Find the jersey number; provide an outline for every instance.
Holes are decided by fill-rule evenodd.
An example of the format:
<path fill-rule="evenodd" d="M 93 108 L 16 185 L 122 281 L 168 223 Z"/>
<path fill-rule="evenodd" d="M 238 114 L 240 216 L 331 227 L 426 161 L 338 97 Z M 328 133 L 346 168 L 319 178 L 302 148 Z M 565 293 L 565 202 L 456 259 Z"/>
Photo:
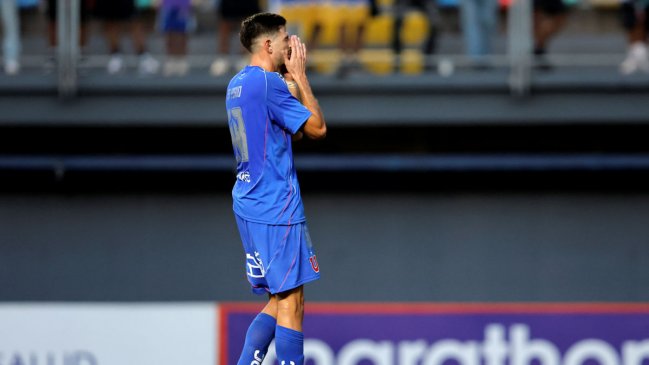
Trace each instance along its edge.
<path fill-rule="evenodd" d="M 228 120 L 231 137 L 237 162 L 247 162 L 249 159 L 247 138 L 242 111 L 240 107 L 235 107 L 228 110 Z"/>

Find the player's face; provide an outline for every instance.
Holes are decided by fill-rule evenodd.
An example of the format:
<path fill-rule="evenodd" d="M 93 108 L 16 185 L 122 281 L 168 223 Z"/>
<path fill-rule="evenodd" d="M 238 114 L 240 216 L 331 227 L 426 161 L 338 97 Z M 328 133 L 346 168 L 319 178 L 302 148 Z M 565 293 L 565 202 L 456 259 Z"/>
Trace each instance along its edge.
<path fill-rule="evenodd" d="M 276 66 L 278 67 L 284 64 L 284 55 L 289 49 L 289 36 L 284 26 L 282 26 L 272 39 L 271 44 L 273 48 L 273 59 Z"/>

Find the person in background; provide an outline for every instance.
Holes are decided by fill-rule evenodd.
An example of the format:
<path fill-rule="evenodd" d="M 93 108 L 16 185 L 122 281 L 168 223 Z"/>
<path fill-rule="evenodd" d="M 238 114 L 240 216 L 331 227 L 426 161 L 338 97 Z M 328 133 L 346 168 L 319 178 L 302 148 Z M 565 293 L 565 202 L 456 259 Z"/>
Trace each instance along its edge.
<path fill-rule="evenodd" d="M 232 33 L 237 31 L 241 21 L 252 15 L 260 12 L 260 8 L 258 0 L 220 0 L 217 10 L 219 19 L 218 28 L 218 55 L 216 59 L 212 64 L 210 68 L 211 75 L 216 76 L 221 76 L 232 70 L 232 66 L 230 60 L 230 48 Z M 248 61 L 243 58 L 238 66 L 242 66 Z M 241 53 L 244 53 L 242 48 Z"/>
<path fill-rule="evenodd" d="M 48 71 L 54 68 L 56 64 L 56 48 L 58 43 L 57 34 L 58 30 L 57 15 L 58 17 L 57 4 L 57 0 L 47 0 L 47 16 L 48 20 L 47 31 L 48 44 L 50 48 L 50 56 L 46 64 L 46 68 Z M 80 4 L 80 18 L 79 41 L 80 51 L 83 55 L 83 49 L 87 44 L 89 31 L 89 27 L 88 25 L 92 8 L 92 0 L 79 0 Z"/>
<path fill-rule="evenodd" d="M 160 15 L 162 29 L 165 35 L 167 58 L 163 67 L 163 76 L 184 76 L 189 70 L 189 65 L 186 59 L 187 51 L 187 31 L 191 10 L 191 0 L 163 0 Z"/>
<path fill-rule="evenodd" d="M 534 54 L 536 58 L 537 66 L 542 69 L 549 69 L 550 67 L 545 57 L 550 40 L 559 33 L 564 26 L 566 22 L 568 14 L 568 8 L 563 0 L 534 0 L 533 26 L 534 40 Z"/>
<path fill-rule="evenodd" d="M 343 78 L 360 66 L 359 54 L 362 47 L 366 21 L 368 20 L 371 14 L 371 5 L 369 0 L 330 0 L 324 2 L 333 7 L 334 13 L 339 22 L 339 39 L 338 46 L 341 53 L 341 59 L 336 73 L 336 77 Z"/>
<path fill-rule="evenodd" d="M 3 32 L 3 40 L 2 44 L 3 54 L 3 65 L 5 73 L 9 75 L 15 75 L 19 73 L 20 68 L 19 57 L 21 45 L 20 36 L 20 20 L 16 0 L 0 0 L 0 12 Z"/>
<path fill-rule="evenodd" d="M 621 7 L 621 12 L 622 24 L 627 34 L 628 44 L 628 51 L 626 57 L 620 66 L 620 72 L 625 75 L 631 74 L 638 71 L 649 72 L 649 56 L 646 43 L 649 26 L 649 2 L 640 0 L 622 0 Z"/>
<path fill-rule="evenodd" d="M 306 44 L 311 52 L 319 46 L 319 41 L 323 26 L 323 18 L 333 14 L 325 14 L 325 0 L 268 0 L 268 11 L 272 13 L 282 14 L 290 24 L 288 32 L 308 39 Z"/>
<path fill-rule="evenodd" d="M 497 0 L 460 0 L 460 14 L 466 53 L 475 68 L 481 69 L 488 66 L 486 58 L 492 51 L 492 39 L 496 28 L 497 20 L 498 3 Z"/>
<path fill-rule="evenodd" d="M 130 27 L 131 37 L 135 51 L 139 58 L 138 67 L 138 72 L 143 75 L 148 75 L 157 73 L 159 68 L 159 62 L 152 57 L 146 50 L 146 37 L 142 25 L 136 18 L 136 9 L 134 0 L 95 0 L 95 13 L 97 17 L 103 20 L 105 35 L 108 43 L 110 58 L 107 67 L 108 74 L 117 74 L 124 70 L 124 62 L 120 46 L 120 38 L 121 28 L 127 25 Z"/>
<path fill-rule="evenodd" d="M 428 32 L 426 41 L 424 42 L 422 51 L 424 55 L 428 56 L 432 55 L 436 51 L 437 41 L 441 19 L 435 0 L 395 0 L 393 7 L 394 23 L 392 38 L 392 48 L 396 58 L 395 66 L 394 67 L 395 71 L 399 71 L 401 66 L 400 60 L 402 49 L 402 44 L 401 40 L 404 20 L 406 13 L 410 8 L 414 8 L 422 12 L 426 15 L 428 23 Z M 427 66 L 432 66 L 427 61 Z"/>

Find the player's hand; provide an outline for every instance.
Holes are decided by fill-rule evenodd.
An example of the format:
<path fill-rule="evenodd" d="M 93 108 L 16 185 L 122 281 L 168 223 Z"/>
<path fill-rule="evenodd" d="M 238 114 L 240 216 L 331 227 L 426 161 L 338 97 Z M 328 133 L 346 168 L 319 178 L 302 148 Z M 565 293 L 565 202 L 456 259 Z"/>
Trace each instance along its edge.
<path fill-rule="evenodd" d="M 286 68 L 293 78 L 297 78 L 306 75 L 306 47 L 304 43 L 302 43 L 298 37 L 294 35 L 292 35 L 289 40 L 289 45 L 291 52 L 289 57 L 288 49 L 284 55 L 284 59 Z"/>
<path fill-rule="evenodd" d="M 287 82 L 290 81 L 294 81 L 293 77 L 292 76 L 288 71 L 286 67 L 286 65 L 281 65 L 279 71 L 279 72 L 284 78 Z"/>

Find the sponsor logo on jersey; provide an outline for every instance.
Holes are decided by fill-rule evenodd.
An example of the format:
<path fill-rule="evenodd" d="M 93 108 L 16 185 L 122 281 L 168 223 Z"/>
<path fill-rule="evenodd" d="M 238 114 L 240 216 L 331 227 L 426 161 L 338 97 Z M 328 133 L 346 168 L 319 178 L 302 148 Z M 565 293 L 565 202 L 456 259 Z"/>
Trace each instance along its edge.
<path fill-rule="evenodd" d="M 250 174 L 248 171 L 244 171 L 237 174 L 237 179 L 241 181 L 249 183 L 251 181 Z"/>
<path fill-rule="evenodd" d="M 247 275 L 253 278 L 261 278 L 265 277 L 265 271 L 262 260 L 259 256 L 259 252 L 255 252 L 254 256 L 250 254 L 246 253 L 247 265 Z"/>

